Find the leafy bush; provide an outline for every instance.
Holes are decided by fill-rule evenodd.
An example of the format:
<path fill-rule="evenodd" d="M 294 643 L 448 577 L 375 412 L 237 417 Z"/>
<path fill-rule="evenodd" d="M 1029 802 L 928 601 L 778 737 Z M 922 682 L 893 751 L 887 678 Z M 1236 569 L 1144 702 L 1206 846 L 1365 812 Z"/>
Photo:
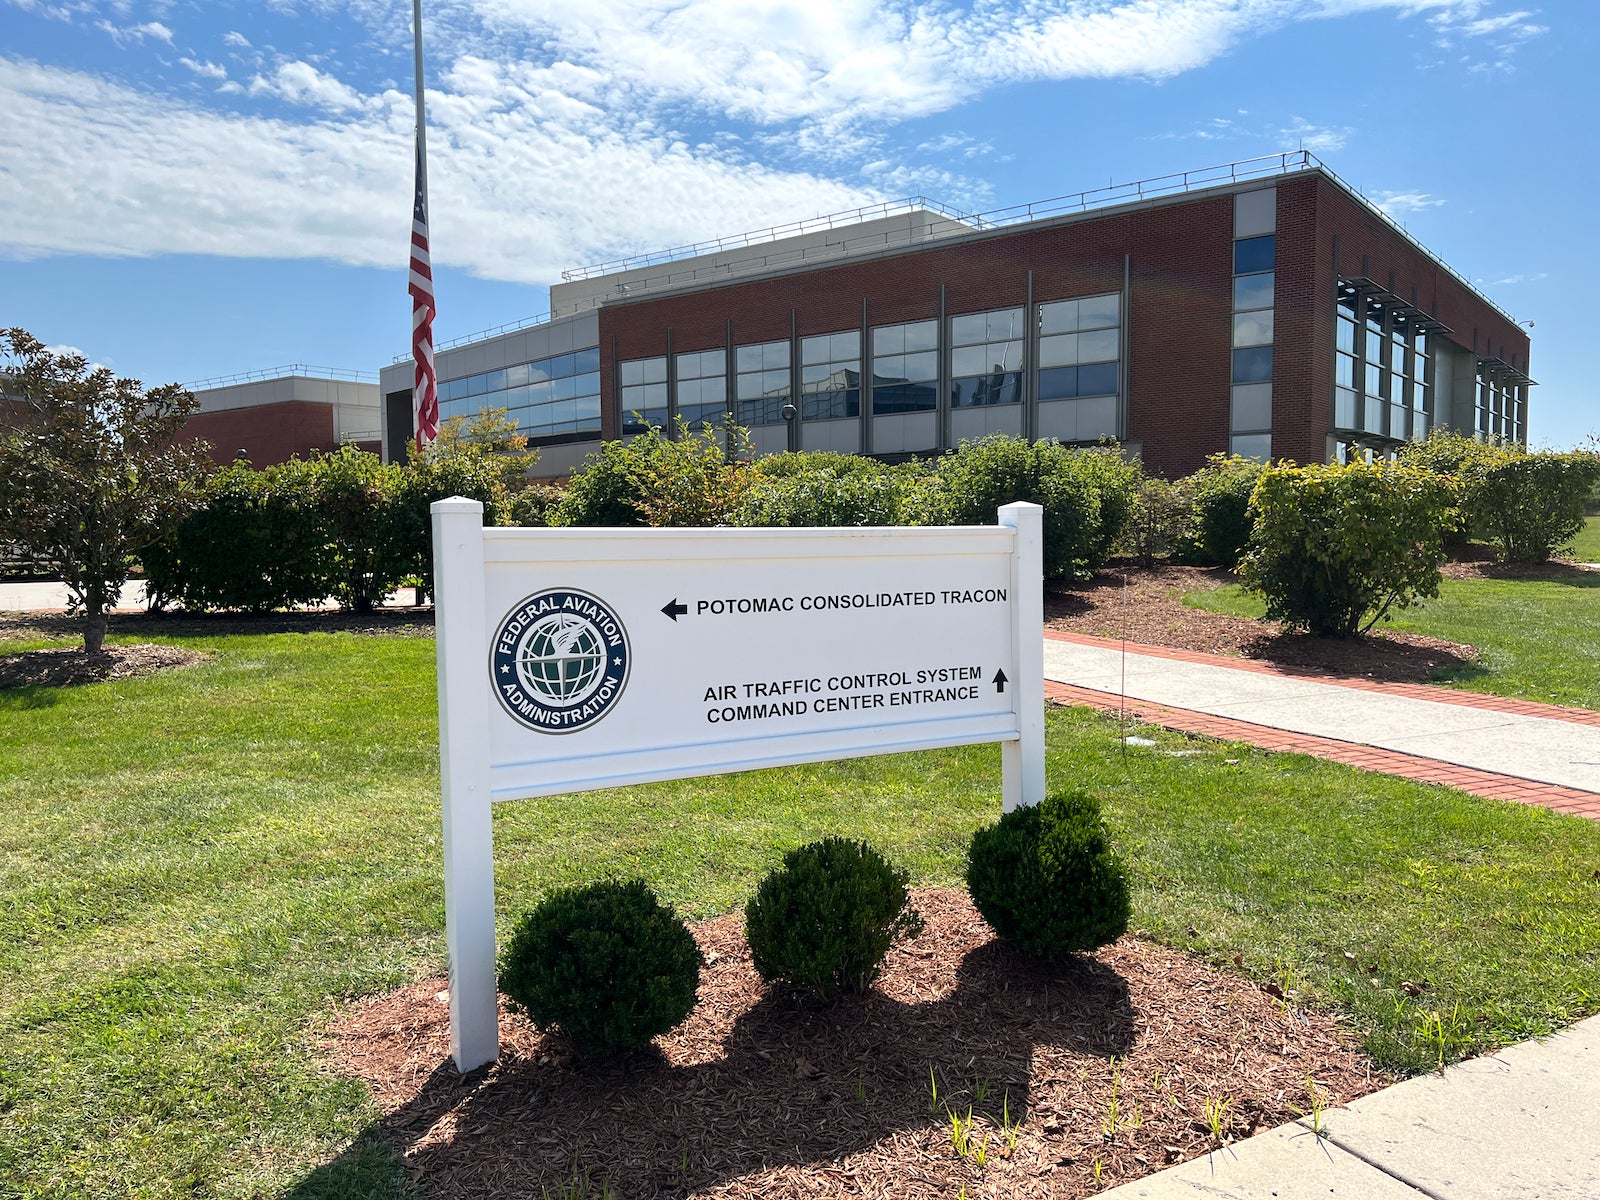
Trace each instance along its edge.
<path fill-rule="evenodd" d="M 650 527 L 710 527 L 729 523 L 739 508 L 749 484 L 749 442 L 747 433 L 740 427 L 714 426 L 693 428 L 680 416 L 672 439 L 657 438 L 652 453 L 638 457 L 632 466 L 636 495 L 632 501 Z"/>
<path fill-rule="evenodd" d="M 907 873 L 892 866 L 868 843 L 830 837 L 786 853 L 782 867 L 765 876 L 746 908 L 746 933 L 756 971 L 769 983 L 783 981 L 826 1001 L 845 991 L 865 991 L 876 978 L 889 947 L 899 937 L 915 937 L 922 929 L 921 917 L 908 908 Z"/>
<path fill-rule="evenodd" d="M 510 525 L 521 527 L 543 527 L 548 525 L 552 514 L 564 498 L 564 489 L 546 484 L 532 484 L 511 495 L 508 505 L 507 517 Z"/>
<path fill-rule="evenodd" d="M 603 1056 L 640 1047 L 684 1021 L 695 1004 L 701 955 L 687 926 L 670 908 L 661 903 L 641 879 L 566 888 L 551 893 L 521 919 L 501 958 L 499 989 L 542 1029 L 559 1031 L 582 1056 Z"/>
<path fill-rule="evenodd" d="M 1447 428 L 1437 427 L 1423 441 L 1404 444 L 1398 451 L 1398 462 L 1427 469 L 1437 474 L 1450 477 L 1465 485 L 1478 468 L 1503 456 L 1502 445 L 1495 440 L 1483 441 Z M 1464 485 L 1458 494 L 1458 502 L 1452 509 L 1445 533 L 1446 544 L 1459 547 L 1481 536 L 1481 532 L 1473 526 L 1469 489 Z"/>
<path fill-rule="evenodd" d="M 1512 447 L 1504 447 L 1465 466 L 1461 479 L 1465 489 L 1464 503 L 1469 527 L 1479 536 L 1495 544 L 1500 558 L 1507 561 L 1530 563 L 1546 561 L 1583 529 L 1586 503 L 1600 476 L 1600 456 L 1586 452 L 1528 454 Z"/>
<path fill-rule="evenodd" d="M 1409 607 L 1420 599 L 1438 596 L 1444 537 L 1457 488 L 1452 480 L 1416 466 L 1354 464 L 1268 467 L 1263 471 L 1251 503 L 1256 525 L 1238 573 L 1246 586 L 1265 597 L 1267 617 L 1318 635 L 1349 636 L 1366 631 L 1392 609 Z"/>
<path fill-rule="evenodd" d="M 1265 465 L 1255 460 L 1218 454 L 1209 457 L 1206 466 L 1186 480 L 1193 496 L 1193 526 L 1188 545 L 1182 550 L 1183 558 L 1195 563 L 1230 567 L 1236 566 L 1250 537 L 1253 524 L 1250 499 Z"/>
<path fill-rule="evenodd" d="M 1114 450 L 1068 448 L 1052 442 L 1029 443 L 1025 438 L 997 435 L 967 443 L 939 460 L 936 468 L 941 497 L 939 520 L 954 524 L 994 524 L 998 507 L 1017 501 L 1029 501 L 1043 506 L 1044 575 L 1086 577 L 1106 562 L 1129 510 L 1137 471 Z"/>
<path fill-rule="evenodd" d="M 650 461 L 662 453 L 668 441 L 658 429 L 652 428 L 628 441 L 616 440 L 603 443 L 573 474 L 563 497 L 550 513 L 550 525 L 557 526 L 602 527 L 636 527 L 648 524 L 640 502 L 643 498 L 641 480 Z"/>
<path fill-rule="evenodd" d="M 734 524 L 773 527 L 882 526 L 925 523 L 927 470 L 918 462 L 891 466 L 866 457 L 823 452 L 791 452 L 760 460 L 751 467 L 750 485 Z"/>
<path fill-rule="evenodd" d="M 1190 480 L 1167 481 L 1158 477 L 1141 476 L 1134 491 L 1132 508 L 1119 543 L 1122 552 L 1136 559 L 1148 569 L 1159 559 L 1167 559 L 1181 554 L 1192 542 L 1195 523 L 1193 491 Z"/>
<path fill-rule="evenodd" d="M 966 881 L 975 906 L 1000 936 L 1016 942 L 1030 956 L 1053 960 L 1112 942 L 1126 930 L 1131 914 L 1126 870 L 1112 847 L 1095 797 L 1073 790 L 1050 795 L 1040 804 L 1008 812 L 995 824 L 975 831 L 969 850 Z"/>

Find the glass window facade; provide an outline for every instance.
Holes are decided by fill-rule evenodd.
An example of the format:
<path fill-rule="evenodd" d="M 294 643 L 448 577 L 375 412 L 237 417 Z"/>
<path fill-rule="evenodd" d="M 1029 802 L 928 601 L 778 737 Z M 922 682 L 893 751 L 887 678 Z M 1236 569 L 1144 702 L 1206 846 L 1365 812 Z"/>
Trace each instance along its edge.
<path fill-rule="evenodd" d="M 1525 388 L 1520 384 L 1480 365 L 1477 377 L 1476 399 L 1474 417 L 1474 432 L 1482 440 L 1497 439 L 1519 444 L 1526 443 Z"/>
<path fill-rule="evenodd" d="M 791 346 L 788 340 L 738 346 L 735 351 L 735 419 L 738 424 L 748 427 L 783 423 L 782 408 L 791 401 Z"/>
<path fill-rule="evenodd" d="M 727 414 L 726 351 L 721 348 L 696 352 L 676 354 L 675 381 L 678 415 L 693 428 L 723 424 Z"/>
<path fill-rule="evenodd" d="M 1432 357 L 1430 339 L 1407 308 L 1390 308 L 1376 298 L 1357 295 L 1352 289 L 1341 292 L 1335 311 L 1335 354 L 1333 423 L 1336 433 L 1355 433 L 1395 442 L 1426 437 L 1432 423 Z"/>
<path fill-rule="evenodd" d="M 874 328 L 872 332 L 872 410 L 875 415 L 930 411 L 937 407 L 938 351 L 938 322 L 932 320 Z"/>
<path fill-rule="evenodd" d="M 803 420 L 825 420 L 858 417 L 860 413 L 861 336 L 859 329 L 802 338 L 800 342 L 801 367 L 802 415 Z"/>
<path fill-rule="evenodd" d="M 663 357 L 622 361 L 618 367 L 621 389 L 622 429 L 623 434 L 643 433 L 649 427 L 664 428 L 668 425 L 667 360 Z"/>
<path fill-rule="evenodd" d="M 1038 354 L 1037 395 L 1040 402 L 1118 396 L 1120 381 L 1121 334 L 1121 295 L 1113 293 L 1039 304 L 1038 309 Z M 1078 406 L 1080 440 L 1116 435 L 1114 406 L 1103 404 Z M 1086 427 L 1084 418 L 1091 412 L 1098 418 Z"/>
<path fill-rule="evenodd" d="M 531 439 L 600 432 L 599 348 L 588 348 L 475 375 L 440 381 L 438 386 L 441 418 L 470 415 L 486 408 L 504 408 L 518 424 L 518 432 Z"/>
<path fill-rule="evenodd" d="M 1275 332 L 1275 235 L 1268 235 L 1234 240 L 1231 343 L 1232 347 L 1230 406 L 1230 454 L 1267 461 L 1271 455 L 1273 347 Z"/>
<path fill-rule="evenodd" d="M 1018 307 L 957 316 L 950 319 L 950 356 L 951 402 L 954 407 L 973 407 L 1020 403 L 1022 396 L 1023 351 L 1025 342 L 1023 309 Z"/>

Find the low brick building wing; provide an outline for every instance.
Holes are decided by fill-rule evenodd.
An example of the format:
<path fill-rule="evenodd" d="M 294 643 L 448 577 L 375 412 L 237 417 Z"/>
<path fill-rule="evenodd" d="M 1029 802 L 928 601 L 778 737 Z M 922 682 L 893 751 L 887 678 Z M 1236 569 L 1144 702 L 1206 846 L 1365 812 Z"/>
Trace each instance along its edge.
<path fill-rule="evenodd" d="M 373 452 L 380 451 L 381 423 L 377 380 L 369 373 L 295 365 L 186 384 L 199 400 L 199 409 L 186 424 L 186 433 L 210 443 L 212 456 L 220 465 L 242 456 L 258 467 L 334 450 L 346 442 Z"/>
<path fill-rule="evenodd" d="M 1436 427 L 1526 442 L 1530 347 L 1525 329 L 1310 155 L 1298 152 L 972 216 L 918 199 L 566 273 L 551 291 L 552 316 L 439 348 L 441 416 L 507 407 L 542 454 L 540 474 L 565 475 L 603 440 L 684 420 L 747 426 L 759 451 L 830 450 L 894 457 L 935 454 L 996 431 L 1087 445 L 1114 437 L 1161 475 L 1187 474 L 1219 451 L 1308 462 L 1387 454 Z M 411 362 L 404 357 L 382 372 L 385 454 L 396 457 L 411 432 Z"/>

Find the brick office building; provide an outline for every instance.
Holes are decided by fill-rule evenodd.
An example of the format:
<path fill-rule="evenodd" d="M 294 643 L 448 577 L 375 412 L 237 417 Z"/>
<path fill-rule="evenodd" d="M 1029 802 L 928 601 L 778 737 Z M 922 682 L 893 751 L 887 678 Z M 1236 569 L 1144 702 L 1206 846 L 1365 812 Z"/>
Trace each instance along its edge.
<path fill-rule="evenodd" d="M 932 454 L 995 431 L 1086 444 L 1113 436 L 1160 474 L 1187 474 L 1217 451 L 1312 462 L 1360 453 L 1384 454 L 1437 426 L 1526 441 L 1529 343 L 1523 328 L 1309 155 L 1295 153 L 972 217 L 914 201 L 568 273 L 551 291 L 552 318 L 442 349 L 437 356 L 443 414 L 508 407 L 542 451 L 542 474 L 564 475 L 601 441 L 675 419 L 734 420 L 750 429 L 758 451 L 818 449 L 892 456 Z M 382 372 L 386 451 L 394 453 L 411 431 L 409 359 Z"/>

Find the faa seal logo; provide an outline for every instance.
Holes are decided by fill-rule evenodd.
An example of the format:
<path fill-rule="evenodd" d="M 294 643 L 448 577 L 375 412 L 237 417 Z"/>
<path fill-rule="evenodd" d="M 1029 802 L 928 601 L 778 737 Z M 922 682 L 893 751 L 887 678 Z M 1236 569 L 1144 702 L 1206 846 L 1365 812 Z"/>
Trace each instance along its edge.
<path fill-rule="evenodd" d="M 528 597 L 507 614 L 495 633 L 490 664 L 496 693 L 507 713 L 529 728 L 548 733 L 573 733 L 604 718 L 624 690 L 630 665 L 626 631 L 614 612 L 597 597 L 573 589 L 553 589 Z"/>

